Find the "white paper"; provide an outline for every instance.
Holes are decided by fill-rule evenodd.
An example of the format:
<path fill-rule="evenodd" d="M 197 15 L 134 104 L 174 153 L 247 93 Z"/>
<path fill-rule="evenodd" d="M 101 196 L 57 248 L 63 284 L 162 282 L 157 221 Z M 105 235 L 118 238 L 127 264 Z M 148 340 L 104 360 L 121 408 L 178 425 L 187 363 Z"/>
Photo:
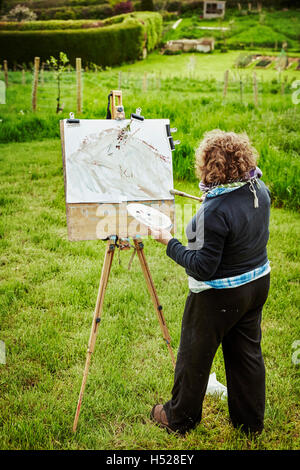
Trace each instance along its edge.
<path fill-rule="evenodd" d="M 66 177 L 66 203 L 90 203 L 94 202 L 105 203 L 118 203 L 124 201 L 138 201 L 174 199 L 170 192 L 173 187 L 172 153 L 166 131 L 167 119 L 151 119 L 142 121 L 132 121 L 129 132 L 127 128 L 129 120 L 118 121 L 114 120 L 80 120 L 80 124 L 73 126 L 64 122 L 65 157 Z"/>

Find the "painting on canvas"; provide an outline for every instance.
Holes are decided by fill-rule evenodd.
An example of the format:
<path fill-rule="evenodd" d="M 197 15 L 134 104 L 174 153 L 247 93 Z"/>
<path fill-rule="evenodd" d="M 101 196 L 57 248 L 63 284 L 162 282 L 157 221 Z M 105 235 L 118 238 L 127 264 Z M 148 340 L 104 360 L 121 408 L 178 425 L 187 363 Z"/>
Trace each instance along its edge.
<path fill-rule="evenodd" d="M 169 123 L 168 119 L 122 120 L 83 120 L 77 125 L 69 124 L 64 120 L 64 143 L 66 198 L 67 204 L 80 203 L 121 203 L 126 201 L 173 200 L 169 190 L 173 189 L 172 154 L 166 128 Z"/>

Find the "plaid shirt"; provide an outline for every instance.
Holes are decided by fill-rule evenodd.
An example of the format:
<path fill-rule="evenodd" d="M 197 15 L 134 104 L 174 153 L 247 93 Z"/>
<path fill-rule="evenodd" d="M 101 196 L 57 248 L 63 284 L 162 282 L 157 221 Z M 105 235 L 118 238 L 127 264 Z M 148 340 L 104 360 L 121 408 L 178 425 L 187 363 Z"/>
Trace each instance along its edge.
<path fill-rule="evenodd" d="M 208 281 L 198 281 L 190 277 L 189 278 L 189 287 L 192 292 L 197 293 L 212 288 L 217 289 L 232 288 L 237 287 L 255 280 L 267 274 L 271 271 L 269 260 L 266 264 L 253 270 L 243 274 L 227 278 Z"/>

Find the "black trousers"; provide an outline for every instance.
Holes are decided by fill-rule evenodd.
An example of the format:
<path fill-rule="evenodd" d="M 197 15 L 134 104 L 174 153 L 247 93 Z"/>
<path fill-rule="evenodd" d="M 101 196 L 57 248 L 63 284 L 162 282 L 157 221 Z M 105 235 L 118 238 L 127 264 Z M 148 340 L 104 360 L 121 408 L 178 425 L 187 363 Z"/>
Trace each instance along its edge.
<path fill-rule="evenodd" d="M 164 404 L 164 408 L 170 427 L 178 432 L 183 433 L 195 427 L 201 420 L 203 402 L 205 395 L 213 359 L 220 344 L 222 345 L 226 374 L 229 414 L 234 427 L 238 427 L 247 432 L 261 432 L 263 428 L 265 401 L 265 369 L 261 349 L 261 323 L 262 309 L 268 295 L 270 280 L 270 274 L 237 288 L 221 289 L 211 289 L 198 293 L 190 292 L 187 298 L 182 323 L 181 336 L 175 371 L 174 383 L 171 400 Z"/>

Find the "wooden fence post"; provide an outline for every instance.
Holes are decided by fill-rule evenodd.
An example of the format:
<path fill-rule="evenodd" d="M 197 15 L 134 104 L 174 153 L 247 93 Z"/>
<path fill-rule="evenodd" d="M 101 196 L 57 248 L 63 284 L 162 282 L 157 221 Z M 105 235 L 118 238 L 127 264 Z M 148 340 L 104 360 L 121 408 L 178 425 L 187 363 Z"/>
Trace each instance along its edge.
<path fill-rule="evenodd" d="M 285 76 L 281 83 L 281 95 L 284 95 L 285 91 L 285 89 L 287 81 L 287 76 Z"/>
<path fill-rule="evenodd" d="M 82 111 L 82 85 L 81 66 L 81 58 L 76 58 L 76 68 L 77 88 L 77 113 L 81 113 Z"/>
<path fill-rule="evenodd" d="M 144 74 L 143 85 L 143 91 L 146 92 L 147 90 L 147 73 L 145 70 Z"/>
<path fill-rule="evenodd" d="M 3 63 L 4 74 L 5 84 L 7 88 L 8 86 L 8 67 L 7 60 L 4 60 Z"/>
<path fill-rule="evenodd" d="M 43 61 L 41 67 L 40 80 L 41 86 L 44 86 L 44 63 Z"/>
<path fill-rule="evenodd" d="M 243 104 L 243 82 L 241 76 L 240 78 L 240 96 L 241 104 Z"/>
<path fill-rule="evenodd" d="M 34 60 L 34 77 L 33 81 L 32 100 L 32 110 L 35 111 L 36 111 L 37 105 L 37 95 L 38 81 L 39 71 L 40 59 L 39 57 L 35 57 Z"/>
<path fill-rule="evenodd" d="M 161 87 L 161 70 L 158 74 L 157 79 L 156 87 L 159 91 Z"/>
<path fill-rule="evenodd" d="M 229 72 L 230 71 L 226 70 L 224 76 L 224 84 L 223 95 L 223 99 L 225 99 L 227 94 L 228 84 Z"/>
<path fill-rule="evenodd" d="M 254 99 L 254 103 L 257 108 L 258 105 L 258 96 L 257 79 L 256 72 L 254 72 L 253 75 L 253 85 Z"/>

